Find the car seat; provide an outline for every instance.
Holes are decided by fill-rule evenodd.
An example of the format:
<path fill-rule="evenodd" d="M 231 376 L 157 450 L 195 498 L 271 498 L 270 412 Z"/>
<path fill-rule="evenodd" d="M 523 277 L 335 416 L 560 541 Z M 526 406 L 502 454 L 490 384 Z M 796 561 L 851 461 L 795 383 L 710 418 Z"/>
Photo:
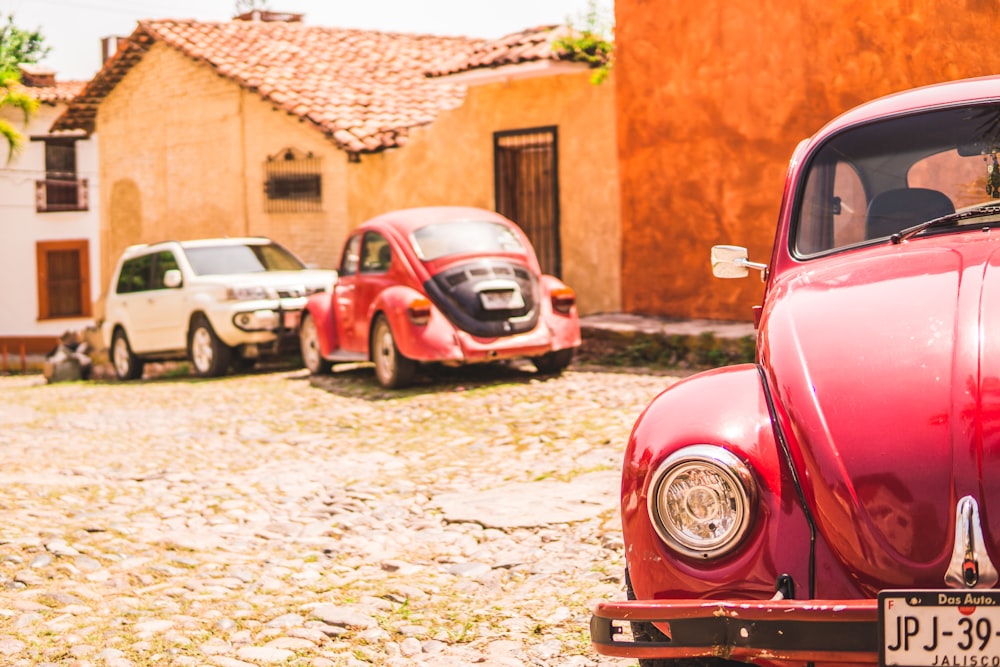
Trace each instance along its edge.
<path fill-rule="evenodd" d="M 380 249 L 378 255 L 378 263 L 381 270 L 386 270 L 390 267 L 392 254 L 391 245 L 385 244 Z"/>
<path fill-rule="evenodd" d="M 954 204 L 945 194 L 939 191 L 925 188 L 900 188 L 886 191 L 878 194 L 870 202 L 867 210 L 866 229 L 866 238 L 870 239 L 889 236 L 909 227 L 955 212 Z"/>

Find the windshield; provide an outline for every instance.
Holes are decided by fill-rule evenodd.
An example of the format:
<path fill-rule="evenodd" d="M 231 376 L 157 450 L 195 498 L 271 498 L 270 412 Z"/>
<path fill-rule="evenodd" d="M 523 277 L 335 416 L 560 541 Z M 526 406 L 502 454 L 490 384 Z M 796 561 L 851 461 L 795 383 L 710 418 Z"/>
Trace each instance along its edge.
<path fill-rule="evenodd" d="M 807 175 L 799 194 L 799 210 L 791 241 L 794 254 L 805 258 L 874 239 L 885 239 L 909 227 L 971 207 L 994 202 L 1000 195 L 1000 103 L 932 111 L 894 118 L 846 130 L 828 140 L 809 161 Z"/>
<path fill-rule="evenodd" d="M 301 261 L 284 248 L 276 244 L 250 244 L 242 245 L 224 244 L 226 245 L 186 247 L 185 252 L 193 271 L 198 275 L 216 275 L 250 273 L 273 271 L 294 271 L 306 269 Z"/>
<path fill-rule="evenodd" d="M 411 241 L 419 257 L 426 261 L 450 255 L 468 253 L 524 253 L 525 249 L 513 231 L 501 223 L 486 221 L 458 221 L 445 223 L 434 223 L 416 230 L 411 234 Z"/>

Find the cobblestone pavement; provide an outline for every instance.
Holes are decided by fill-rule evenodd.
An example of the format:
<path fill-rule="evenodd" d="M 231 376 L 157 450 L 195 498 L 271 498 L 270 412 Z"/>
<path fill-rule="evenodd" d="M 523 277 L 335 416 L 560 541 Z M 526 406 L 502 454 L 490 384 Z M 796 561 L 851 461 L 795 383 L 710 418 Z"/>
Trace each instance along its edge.
<path fill-rule="evenodd" d="M 41 375 L 0 378 L 0 665 L 141 666 L 366 665 L 625 666 L 631 662 L 600 657 L 589 647 L 588 620 L 593 602 L 622 596 L 623 555 L 617 504 L 618 471 L 625 440 L 638 413 L 673 377 L 572 368 L 561 377 L 540 377 L 525 369 L 499 367 L 455 372 L 401 393 L 380 390 L 366 367 L 321 378 L 286 369 L 208 381 L 168 377 L 135 383 L 97 382 L 46 385 Z"/>

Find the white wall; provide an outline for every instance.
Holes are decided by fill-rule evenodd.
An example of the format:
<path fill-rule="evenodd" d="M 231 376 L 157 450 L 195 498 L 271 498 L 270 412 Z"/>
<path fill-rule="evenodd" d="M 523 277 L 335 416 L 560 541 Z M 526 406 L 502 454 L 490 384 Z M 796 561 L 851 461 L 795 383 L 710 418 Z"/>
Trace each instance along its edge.
<path fill-rule="evenodd" d="M 92 302 L 100 295 L 100 263 L 99 258 L 98 173 L 96 140 L 94 136 L 76 142 L 78 178 L 87 178 L 89 210 L 60 212 L 37 213 L 35 209 L 35 181 L 45 179 L 44 142 L 30 140 L 30 136 L 43 136 L 65 106 L 41 105 L 27 126 L 23 126 L 23 114 L 6 109 L 0 113 L 17 128 L 25 138 L 23 149 L 8 162 L 5 142 L 0 147 L 0 337 L 58 336 L 67 331 L 78 331 L 93 323 L 93 318 L 75 318 L 38 321 L 36 241 L 89 239 Z"/>

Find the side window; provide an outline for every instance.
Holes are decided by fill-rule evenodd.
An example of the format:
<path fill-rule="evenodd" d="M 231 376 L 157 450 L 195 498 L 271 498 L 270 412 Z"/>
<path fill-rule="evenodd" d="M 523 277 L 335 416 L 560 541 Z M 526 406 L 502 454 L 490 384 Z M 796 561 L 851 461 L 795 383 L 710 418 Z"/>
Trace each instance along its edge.
<path fill-rule="evenodd" d="M 348 242 L 345 247 L 339 272 L 343 276 L 355 274 L 358 270 L 360 253 L 361 235 L 354 235 Z"/>
<path fill-rule="evenodd" d="M 127 260 L 123 265 L 116 289 L 116 293 L 129 293 L 150 290 L 152 282 L 151 278 L 155 255 L 149 254 Z"/>
<path fill-rule="evenodd" d="M 164 276 L 167 271 L 173 269 L 179 269 L 178 264 L 172 252 L 168 251 L 162 251 L 156 255 L 155 268 L 155 273 L 152 280 L 151 289 L 165 289 Z"/>
<path fill-rule="evenodd" d="M 361 253 L 361 273 L 383 273 L 389 270 L 391 262 L 392 254 L 391 247 L 386 239 L 380 234 L 372 232 L 365 235 Z"/>
<path fill-rule="evenodd" d="M 818 164 L 810 172 L 802 202 L 800 220 L 795 241 L 795 250 L 802 255 L 809 255 L 859 242 L 865 240 L 865 224 L 867 200 L 863 185 L 853 166 L 846 162 Z"/>
<path fill-rule="evenodd" d="M 839 247 L 865 241 L 865 223 L 867 215 L 867 198 L 859 176 L 853 167 L 847 163 L 842 162 L 837 165 L 835 176 L 834 196 L 839 204 L 839 212 L 835 215 L 834 226 L 834 246 Z"/>

